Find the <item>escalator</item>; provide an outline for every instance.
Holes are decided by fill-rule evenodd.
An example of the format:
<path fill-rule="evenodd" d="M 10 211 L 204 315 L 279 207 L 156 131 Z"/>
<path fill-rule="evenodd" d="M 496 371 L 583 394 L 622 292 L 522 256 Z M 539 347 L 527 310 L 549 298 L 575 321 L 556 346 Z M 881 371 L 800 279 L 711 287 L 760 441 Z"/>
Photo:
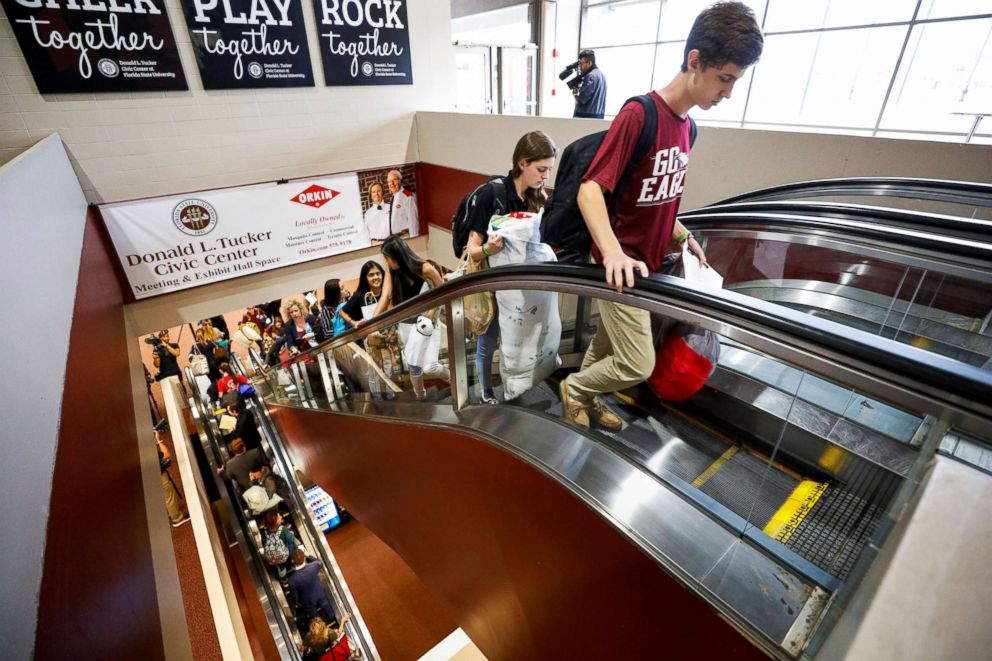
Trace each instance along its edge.
<path fill-rule="evenodd" d="M 288 586 L 264 560 L 265 533 L 261 521 L 263 517 L 252 512 L 247 506 L 240 487 L 235 481 L 222 479 L 216 472 L 231 455 L 218 423 L 224 409 L 216 402 L 210 402 L 205 390 L 200 393 L 194 385 L 194 395 L 188 399 L 199 446 L 194 451 L 204 482 L 210 481 L 208 489 L 219 494 L 219 510 L 228 547 L 237 547 L 248 573 L 241 578 L 242 588 L 256 599 L 280 659 L 301 659 L 300 647 L 305 633 L 302 629 L 303 615 L 290 604 Z M 374 646 L 320 530 L 316 528 L 299 486 L 301 481 L 286 461 L 282 447 L 277 441 L 257 399 L 249 396 L 243 404 L 255 413 L 262 439 L 262 449 L 275 474 L 288 481 L 290 498 L 277 505 L 284 516 L 284 525 L 288 525 L 308 556 L 316 556 L 327 570 L 320 576 L 339 618 L 348 613 L 352 620 L 345 625 L 352 645 L 361 658 L 377 658 Z M 229 362 L 236 373 L 245 374 L 247 370 L 232 352 Z M 187 383 L 198 383 L 188 366 L 186 372 Z"/>
<path fill-rule="evenodd" d="M 672 277 L 647 279 L 620 295 L 607 289 L 595 269 L 567 266 L 501 268 L 466 276 L 404 304 L 386 316 L 274 369 L 258 368 L 255 384 L 290 461 L 339 498 L 412 566 L 489 658 L 577 658 L 594 652 L 636 658 L 663 641 L 676 654 L 813 658 L 830 634 L 830 625 L 849 603 L 941 447 L 992 446 L 992 375 L 988 368 L 989 247 L 979 240 L 925 241 L 923 221 L 909 214 L 868 228 L 864 209 L 832 209 L 845 218 L 752 210 L 723 218 L 711 210 L 686 220 L 726 278 L 727 291 L 705 291 Z M 556 382 L 575 366 L 597 324 L 596 300 L 620 302 L 717 333 L 721 343 L 720 363 L 702 391 L 682 403 L 662 403 L 643 387 L 606 398 L 626 424 L 618 433 L 579 430 L 561 422 Z M 558 350 L 564 368 L 502 407 L 480 405 L 473 360 L 475 337 L 464 331 L 463 297 L 482 291 L 554 292 L 562 329 Z M 433 382 L 429 402 L 415 401 L 405 373 L 386 378 L 362 345 L 367 336 L 438 305 L 445 309 L 441 358 L 452 370 L 452 384 Z M 623 634 L 603 641 L 573 632 L 595 631 L 603 611 L 620 624 Z M 837 300 L 885 308 L 888 316 L 836 305 Z M 389 384 L 389 398 L 371 387 L 371 371 Z M 757 259 L 760 242 L 787 244 L 779 250 Z M 590 591 L 595 607 L 582 600 L 583 589 Z"/>

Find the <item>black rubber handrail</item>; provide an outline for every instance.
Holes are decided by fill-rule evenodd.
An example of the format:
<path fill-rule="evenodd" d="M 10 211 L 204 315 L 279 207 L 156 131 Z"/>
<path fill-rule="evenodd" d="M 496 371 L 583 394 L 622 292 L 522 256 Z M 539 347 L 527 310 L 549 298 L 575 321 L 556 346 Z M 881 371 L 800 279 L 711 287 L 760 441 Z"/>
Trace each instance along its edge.
<path fill-rule="evenodd" d="M 992 184 L 949 180 L 894 177 L 849 177 L 806 181 L 786 184 L 759 189 L 721 200 L 715 204 L 724 204 L 747 201 L 795 199 L 804 197 L 849 195 L 854 196 L 883 196 L 947 202 L 986 207 L 992 206 Z"/>
<path fill-rule="evenodd" d="M 796 215 L 811 215 L 817 218 L 866 221 L 881 225 L 890 225 L 925 232 L 933 232 L 981 241 L 992 241 L 992 221 L 887 207 L 831 202 L 765 200 L 712 205 L 680 213 L 680 218 L 684 223 L 701 216 L 710 216 L 716 213 L 766 213 Z"/>
<path fill-rule="evenodd" d="M 992 233 L 985 239 L 934 233 L 932 229 L 870 223 L 867 218 L 849 218 L 812 216 L 784 213 L 744 211 L 713 211 L 705 208 L 683 217 L 687 227 L 694 229 L 710 228 L 715 229 L 764 229 L 779 228 L 786 231 L 825 232 L 836 234 L 840 240 L 849 240 L 856 237 L 912 249 L 985 264 L 992 269 Z"/>
<path fill-rule="evenodd" d="M 992 373 L 959 361 L 782 306 L 728 290 L 697 287 L 681 278 L 665 276 L 652 276 L 647 278 L 638 277 L 634 288 L 625 290 L 621 297 L 633 305 L 639 299 L 650 299 L 689 307 L 717 318 L 780 333 L 859 361 L 866 365 L 891 374 L 907 382 L 924 384 L 949 397 L 948 402 L 987 420 L 992 419 Z M 370 332 L 398 323 L 422 311 L 479 290 L 515 289 L 522 281 L 540 288 L 541 283 L 580 286 L 592 296 L 602 293 L 604 298 L 611 298 L 616 294 L 605 283 L 602 269 L 597 267 L 554 264 L 497 267 L 460 277 L 405 302 L 357 329 L 353 329 L 289 360 L 286 364 L 315 358 L 317 354 L 362 338 Z"/>

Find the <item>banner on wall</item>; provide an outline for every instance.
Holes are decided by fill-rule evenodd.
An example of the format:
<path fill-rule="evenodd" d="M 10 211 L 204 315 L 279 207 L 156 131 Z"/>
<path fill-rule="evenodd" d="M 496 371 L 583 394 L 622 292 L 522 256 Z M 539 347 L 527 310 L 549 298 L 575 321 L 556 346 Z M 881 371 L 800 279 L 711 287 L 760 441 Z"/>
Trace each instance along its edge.
<path fill-rule="evenodd" d="M 318 29 L 325 81 L 328 86 L 368 85 L 407 85 L 413 83 L 407 17 L 406 0 L 313 0 Z"/>
<path fill-rule="evenodd" d="M 280 184 L 273 183 L 234 189 L 224 189 L 100 206 L 102 214 L 135 297 L 141 299 L 368 247 L 371 243 L 363 222 L 357 175 L 351 174 Z"/>
<path fill-rule="evenodd" d="M 310 86 L 314 84 L 301 0 L 181 0 L 204 89 L 214 89 Z"/>
<path fill-rule="evenodd" d="M 111 92 L 178 90 L 188 90 L 165 5 L 165 0 L 0 0 L 40 93 Z"/>

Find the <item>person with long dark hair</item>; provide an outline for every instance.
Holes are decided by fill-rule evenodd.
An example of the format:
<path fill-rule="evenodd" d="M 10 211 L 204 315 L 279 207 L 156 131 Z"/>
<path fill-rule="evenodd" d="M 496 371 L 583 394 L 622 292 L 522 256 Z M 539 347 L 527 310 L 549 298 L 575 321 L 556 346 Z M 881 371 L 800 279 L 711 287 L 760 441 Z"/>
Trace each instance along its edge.
<path fill-rule="evenodd" d="M 387 265 L 386 277 L 382 296 L 376 308 L 376 316 L 388 309 L 414 297 L 424 290 L 438 286 L 444 282 L 440 267 L 431 261 L 420 257 L 397 235 L 391 235 L 382 243 L 381 250 Z M 450 381 L 450 371 L 435 358 L 428 365 L 418 365 L 411 362 L 408 366 L 415 395 L 418 400 L 425 400 L 427 395 L 424 385 L 424 374 L 437 376 L 446 381 Z M 420 326 L 420 317 L 424 318 L 430 324 L 424 324 L 424 331 L 430 325 L 430 333 L 437 332 L 435 318 L 437 310 L 433 307 L 418 318 L 417 326 Z"/>
<path fill-rule="evenodd" d="M 474 196 L 469 202 L 467 221 L 470 228 L 468 242 L 465 248 L 470 258 L 477 262 L 481 262 L 504 248 L 503 238 L 496 236 L 489 236 L 488 229 L 493 214 L 505 215 L 514 212 L 539 212 L 544 206 L 547 199 L 545 185 L 555 164 L 557 148 L 553 140 L 542 131 L 533 131 L 522 136 L 517 142 L 512 157 L 512 168 L 507 175 L 478 188 Z M 476 373 L 481 385 L 483 403 L 496 404 L 492 380 L 492 363 L 500 333 L 497 313 L 485 333 L 478 337 L 476 356 Z"/>
<path fill-rule="evenodd" d="M 368 321 L 371 316 L 366 317 L 366 312 L 372 312 L 382 298 L 385 272 L 378 262 L 369 259 L 362 267 L 357 288 L 355 292 L 340 310 L 339 315 L 349 327 L 357 328 Z M 389 380 L 400 368 L 399 350 L 396 329 L 392 328 L 372 333 L 365 338 L 364 345 L 372 360 Z M 368 368 L 368 388 L 375 398 L 383 396 L 381 380 L 378 372 L 371 364 Z M 392 398 L 394 394 L 389 388 L 385 392 L 386 398 Z"/>
<path fill-rule="evenodd" d="M 319 322 L 321 331 L 320 342 L 344 333 L 348 327 L 345 321 L 340 315 L 340 311 L 344 304 L 342 297 L 349 292 L 342 289 L 339 279 L 328 279 L 324 285 L 324 297 L 321 303 Z"/>
<path fill-rule="evenodd" d="M 358 328 L 365 321 L 364 308 L 378 303 L 380 299 L 384 282 L 384 271 L 377 261 L 370 260 L 362 265 L 357 289 L 345 304 L 339 313 L 345 324 L 351 328 Z"/>

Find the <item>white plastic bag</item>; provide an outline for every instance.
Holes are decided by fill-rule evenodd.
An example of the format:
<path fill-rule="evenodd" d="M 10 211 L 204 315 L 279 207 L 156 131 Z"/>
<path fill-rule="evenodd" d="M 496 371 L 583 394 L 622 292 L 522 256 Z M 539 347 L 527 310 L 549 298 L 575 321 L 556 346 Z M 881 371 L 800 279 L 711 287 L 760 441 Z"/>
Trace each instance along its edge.
<path fill-rule="evenodd" d="M 557 354 L 561 338 L 561 322 L 558 310 L 558 293 L 538 290 L 497 291 L 501 340 L 500 372 L 505 392 L 504 399 L 512 399 L 519 396 L 549 376 L 561 364 Z M 540 213 L 515 212 L 504 216 L 495 216 L 490 220 L 489 234 L 504 238 L 504 249 L 490 257 L 490 267 L 515 264 L 555 262 L 556 258 L 550 247 L 540 241 Z"/>
<path fill-rule="evenodd" d="M 438 371 L 441 339 L 442 330 L 435 325 L 431 334 L 427 336 L 416 329 L 415 324 L 405 323 L 400 323 L 399 327 L 401 340 L 404 344 L 402 352 L 403 359 L 408 366 L 419 366 L 428 374 L 432 374 Z"/>
<path fill-rule="evenodd" d="M 716 270 L 711 267 L 702 267 L 697 257 L 688 247 L 688 242 L 684 243 L 682 260 L 684 272 L 684 279 L 690 282 L 696 283 L 702 286 L 720 289 L 723 285 L 723 278 Z"/>

